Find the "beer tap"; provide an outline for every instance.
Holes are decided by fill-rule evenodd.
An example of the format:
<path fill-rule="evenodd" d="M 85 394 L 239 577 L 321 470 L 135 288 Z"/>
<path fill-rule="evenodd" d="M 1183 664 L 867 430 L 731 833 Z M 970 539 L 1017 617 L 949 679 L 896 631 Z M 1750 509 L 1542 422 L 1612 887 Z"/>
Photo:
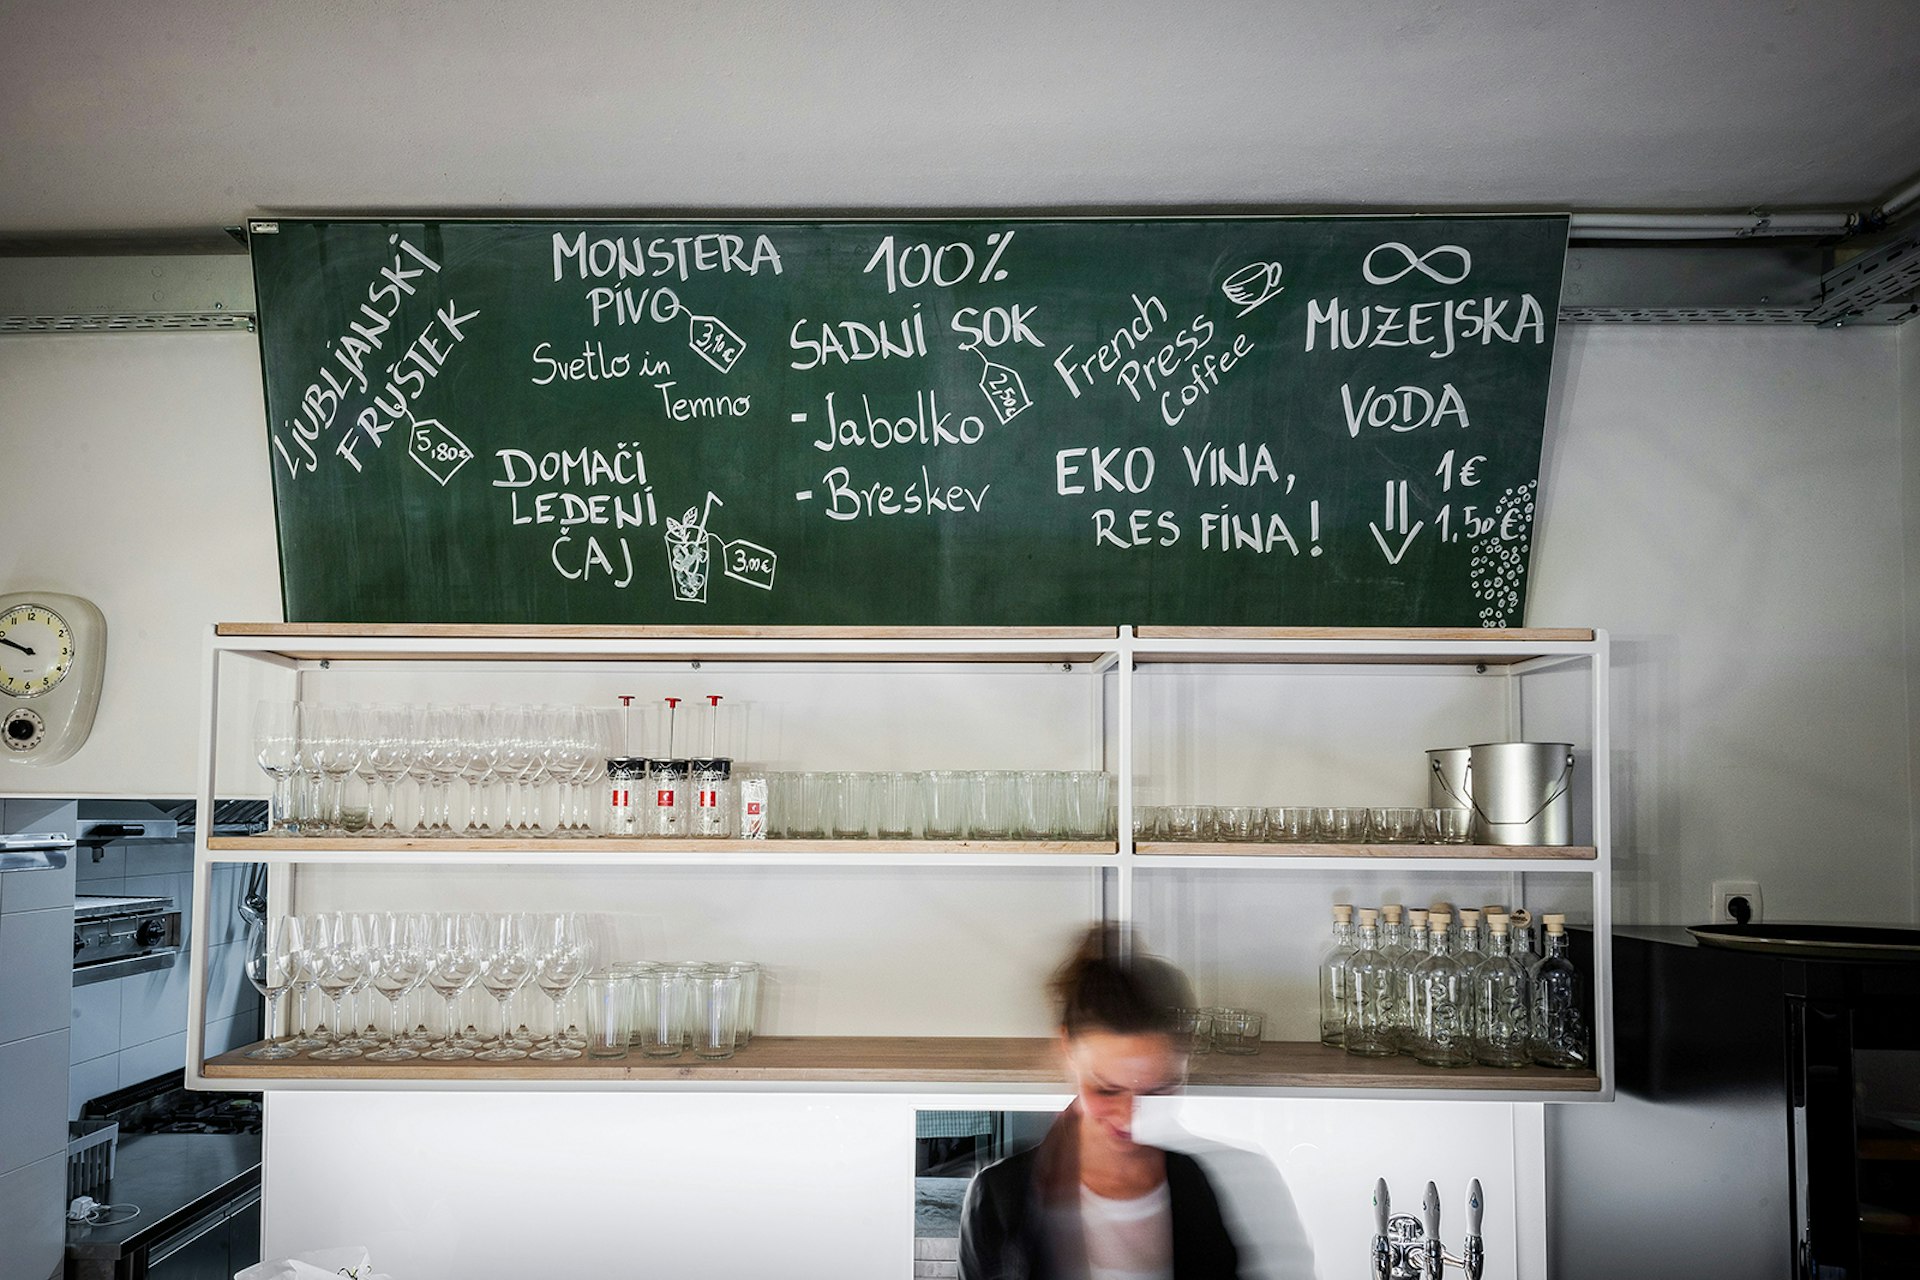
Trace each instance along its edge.
<path fill-rule="evenodd" d="M 1448 1265 L 1459 1268 L 1466 1280 L 1481 1280 L 1484 1264 L 1484 1246 L 1481 1231 L 1484 1206 L 1483 1190 L 1477 1179 L 1471 1181 L 1466 1201 L 1468 1230 L 1460 1257 L 1446 1251 L 1440 1237 L 1440 1203 L 1436 1184 L 1428 1182 L 1419 1219 L 1410 1214 L 1391 1215 L 1388 1186 L 1382 1178 L 1376 1182 L 1373 1200 L 1376 1230 L 1369 1256 L 1372 1280 L 1441 1280 Z"/>

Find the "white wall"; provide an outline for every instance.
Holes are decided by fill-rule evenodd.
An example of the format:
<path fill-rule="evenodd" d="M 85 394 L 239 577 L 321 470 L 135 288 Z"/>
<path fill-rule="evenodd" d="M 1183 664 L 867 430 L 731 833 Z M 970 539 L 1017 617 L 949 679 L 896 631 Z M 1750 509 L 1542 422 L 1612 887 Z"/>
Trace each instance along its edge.
<path fill-rule="evenodd" d="M 1906 604 L 1907 670 L 1910 794 L 1909 850 L 1912 861 L 1913 887 L 1908 906 L 1909 920 L 1920 921 L 1920 820 L 1920 771 L 1920 718 L 1914 714 L 1912 700 L 1920 691 L 1920 326 L 1911 322 L 1901 328 L 1899 342 L 1900 374 L 1899 392 L 1901 421 Z"/>
<path fill-rule="evenodd" d="M 1562 331 L 1547 440 L 1529 622 L 1608 628 L 1614 645 L 1614 843 L 1620 918 L 1629 923 L 1682 923 L 1705 918 L 1713 879 L 1757 878 L 1769 918 L 1898 921 L 1913 918 L 1914 865 L 1910 850 L 1904 541 L 1897 330 L 1716 326 L 1572 326 Z"/>
<path fill-rule="evenodd" d="M 203 632 L 215 620 L 280 618 L 278 575 L 257 342 L 244 333 L 0 335 L 0 434 L 9 529 L 0 542 L 0 591 L 51 589 L 90 598 L 103 610 L 108 628 L 107 666 L 98 719 L 87 743 L 70 760 L 44 768 L 0 762 L 0 794 L 177 798 L 192 795 Z"/>

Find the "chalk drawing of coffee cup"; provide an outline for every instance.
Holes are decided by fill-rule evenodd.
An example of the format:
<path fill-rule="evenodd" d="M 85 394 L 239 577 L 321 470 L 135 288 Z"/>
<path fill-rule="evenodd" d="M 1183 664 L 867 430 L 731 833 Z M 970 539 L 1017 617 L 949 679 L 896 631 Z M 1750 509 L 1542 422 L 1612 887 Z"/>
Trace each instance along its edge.
<path fill-rule="evenodd" d="M 706 603 L 710 567 L 709 535 L 698 521 L 698 513 L 690 508 L 684 520 L 667 519 L 668 530 L 665 537 L 674 599 L 687 602 Z"/>
<path fill-rule="evenodd" d="M 1223 294 L 1232 302 L 1242 308 L 1238 314 L 1243 317 L 1282 291 L 1283 287 L 1280 283 L 1282 264 L 1276 261 L 1249 263 L 1227 278 L 1221 287 Z"/>

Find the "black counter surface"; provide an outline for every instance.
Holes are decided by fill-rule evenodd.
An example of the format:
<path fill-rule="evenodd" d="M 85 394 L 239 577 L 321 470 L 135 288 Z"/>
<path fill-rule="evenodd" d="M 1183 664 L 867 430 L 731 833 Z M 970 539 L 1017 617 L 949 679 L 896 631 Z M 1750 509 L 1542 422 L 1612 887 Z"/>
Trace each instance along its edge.
<path fill-rule="evenodd" d="M 67 1237 L 68 1259 L 112 1261 L 185 1225 L 207 1209 L 260 1184 L 261 1138 L 257 1135 L 190 1134 L 152 1134 L 123 1138 L 117 1151 L 114 1177 L 105 1194 L 95 1196 L 104 1203 L 138 1205 L 142 1212 L 132 1220 L 100 1226 L 70 1225 Z"/>

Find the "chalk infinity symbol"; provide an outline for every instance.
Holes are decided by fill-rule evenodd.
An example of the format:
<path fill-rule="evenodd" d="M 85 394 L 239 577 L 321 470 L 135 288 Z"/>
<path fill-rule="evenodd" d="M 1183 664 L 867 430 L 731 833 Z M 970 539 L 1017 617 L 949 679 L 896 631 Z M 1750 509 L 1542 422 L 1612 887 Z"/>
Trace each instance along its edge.
<path fill-rule="evenodd" d="M 1363 261 L 1363 274 L 1368 282 L 1375 285 L 1393 283 L 1416 270 L 1438 283 L 1451 285 L 1460 283 L 1466 279 L 1471 270 L 1472 260 L 1468 251 L 1458 245 L 1441 245 L 1423 255 L 1417 254 L 1406 244 L 1399 242 L 1387 242 L 1372 249 Z M 1405 262 L 1396 273 L 1378 274 L 1374 268 L 1375 255 L 1387 250 L 1396 251 Z M 1429 264 L 1430 260 L 1441 255 L 1452 255 L 1459 264 L 1458 274 L 1447 274 Z"/>

